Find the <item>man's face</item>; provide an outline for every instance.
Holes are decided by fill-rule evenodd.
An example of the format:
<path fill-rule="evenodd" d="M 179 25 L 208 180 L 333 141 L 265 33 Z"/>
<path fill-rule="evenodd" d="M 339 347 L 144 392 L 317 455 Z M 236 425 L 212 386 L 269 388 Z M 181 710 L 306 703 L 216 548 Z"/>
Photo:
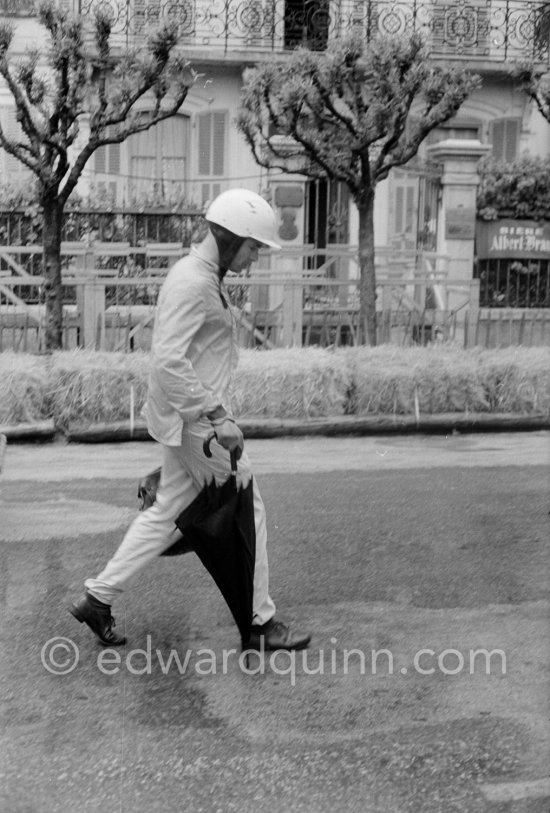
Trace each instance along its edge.
<path fill-rule="evenodd" d="M 259 249 L 263 247 L 263 244 L 252 238 L 246 238 L 239 250 L 231 262 L 230 270 L 237 274 L 248 269 L 253 262 L 257 261 Z"/>

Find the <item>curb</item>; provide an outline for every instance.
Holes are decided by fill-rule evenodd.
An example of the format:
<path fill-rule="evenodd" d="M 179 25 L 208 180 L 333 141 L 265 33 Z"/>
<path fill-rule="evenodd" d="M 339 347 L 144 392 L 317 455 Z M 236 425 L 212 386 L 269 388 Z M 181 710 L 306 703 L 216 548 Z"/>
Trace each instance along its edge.
<path fill-rule="evenodd" d="M 549 810 L 550 794 L 550 778 L 546 778 L 539 780 L 514 782 L 488 783 L 479 786 L 487 805 L 487 813 L 530 813 L 543 813 Z"/>
<path fill-rule="evenodd" d="M 7 439 L 5 435 L 1 433 L 0 434 L 0 473 L 2 470 L 2 466 L 5 450 L 7 443 Z"/>
<path fill-rule="evenodd" d="M 503 413 L 447 413 L 420 417 L 412 416 L 343 416 L 331 418 L 289 419 L 243 418 L 237 421 L 247 439 L 266 439 L 305 436 L 364 436 L 382 434 L 437 434 L 486 432 L 533 431 L 550 429 L 550 415 L 522 415 Z M 8 442 L 50 442 L 58 440 L 73 443 L 110 443 L 134 441 L 153 441 L 144 421 L 126 421 L 69 427 L 65 432 L 57 431 L 53 421 L 44 421 L 35 424 L 25 423 L 14 426 L 0 425 L 0 434 L 4 434 Z"/>
<path fill-rule="evenodd" d="M 0 425 L 0 434 L 5 435 L 7 442 L 28 441 L 52 441 L 56 439 L 57 433 L 53 419 L 35 423 L 23 423 L 16 425 Z"/>
<path fill-rule="evenodd" d="M 370 416 L 364 417 L 344 416 L 336 418 L 302 419 L 264 419 L 243 418 L 237 421 L 246 439 L 263 439 L 314 435 L 325 436 L 360 436 L 399 433 L 447 434 L 453 432 L 532 431 L 550 428 L 550 416 L 524 416 L 505 414 L 476 414 L 454 413 L 428 416 L 418 419 L 414 416 Z M 92 443 L 132 441 L 152 441 L 144 422 L 118 422 L 70 429 L 65 435 L 67 442 Z"/>
<path fill-rule="evenodd" d="M 242 419 L 239 423 L 245 437 L 256 438 L 314 435 L 333 436 L 354 435 L 359 436 L 400 433 L 405 434 L 446 434 L 454 432 L 531 431 L 550 428 L 550 416 L 521 416 L 505 414 L 482 414 L 447 413 L 447 414 L 426 416 L 418 418 L 414 416 L 386 416 L 382 415 L 361 417 L 347 416 L 336 418 L 297 420 L 290 419 L 284 420 L 263 419 L 251 420 Z"/>

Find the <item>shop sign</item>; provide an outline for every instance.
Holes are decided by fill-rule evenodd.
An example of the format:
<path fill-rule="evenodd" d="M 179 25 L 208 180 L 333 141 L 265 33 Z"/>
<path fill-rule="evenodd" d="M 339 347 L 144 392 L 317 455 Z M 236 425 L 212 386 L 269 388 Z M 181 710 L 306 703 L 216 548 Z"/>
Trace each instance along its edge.
<path fill-rule="evenodd" d="M 503 258 L 550 259 L 550 223 L 539 223 L 535 221 L 525 220 L 502 219 L 488 222 L 478 221 L 476 231 L 476 254 L 479 259 Z"/>
<path fill-rule="evenodd" d="M 445 239 L 473 240 L 475 235 L 475 210 L 470 207 L 460 207 L 446 209 L 445 216 Z"/>

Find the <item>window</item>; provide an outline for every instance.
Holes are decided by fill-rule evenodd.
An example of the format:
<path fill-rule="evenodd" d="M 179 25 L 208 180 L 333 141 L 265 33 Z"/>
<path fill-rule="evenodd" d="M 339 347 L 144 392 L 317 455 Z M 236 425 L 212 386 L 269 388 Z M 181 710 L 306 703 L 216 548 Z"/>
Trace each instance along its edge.
<path fill-rule="evenodd" d="M 156 191 L 168 197 L 186 183 L 187 172 L 189 133 L 189 117 L 178 115 L 165 120 L 142 132 L 134 134 L 127 139 L 129 182 L 133 191 L 147 194 Z"/>
<path fill-rule="evenodd" d="M 284 42 L 285 48 L 290 49 L 303 46 L 316 50 L 324 50 L 327 46 L 330 21 L 330 0 L 285 0 L 284 21 Z"/>
<path fill-rule="evenodd" d="M 121 145 L 117 143 L 105 145 L 97 149 L 94 154 L 94 181 L 99 192 L 107 193 L 109 197 L 114 201 L 119 197 L 119 192 L 121 165 Z"/>
<path fill-rule="evenodd" d="M 215 111 L 199 115 L 197 120 L 198 142 L 198 176 L 211 178 L 212 180 L 201 185 L 201 197 L 203 203 L 212 199 L 221 191 L 220 182 L 225 172 L 226 154 L 227 111 Z"/>
<path fill-rule="evenodd" d="M 32 171 L 30 170 L 16 158 L 4 150 L 0 149 L 0 176 L 9 183 L 17 186 L 28 181 L 33 175 Z M 17 122 L 15 108 L 6 106 L 7 107 L 0 107 L 0 123 L 6 137 L 11 140 L 18 141 L 26 141 L 23 131 L 19 123 Z"/>
<path fill-rule="evenodd" d="M 505 118 L 492 121 L 489 130 L 489 138 L 493 148 L 493 157 L 498 160 L 502 160 L 509 162 L 514 161 L 518 154 L 520 134 L 521 132 L 521 120 L 516 118 Z"/>

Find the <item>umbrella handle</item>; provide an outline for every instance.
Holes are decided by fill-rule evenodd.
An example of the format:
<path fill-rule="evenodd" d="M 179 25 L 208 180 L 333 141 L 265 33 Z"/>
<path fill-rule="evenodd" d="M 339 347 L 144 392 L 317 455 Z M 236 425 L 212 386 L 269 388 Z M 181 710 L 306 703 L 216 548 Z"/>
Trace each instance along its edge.
<path fill-rule="evenodd" d="M 206 457 L 211 458 L 212 456 L 212 452 L 210 448 L 210 445 L 213 439 L 217 439 L 217 435 L 215 431 L 212 431 L 206 438 L 203 443 L 203 451 Z M 237 470 L 237 452 L 237 450 L 230 451 L 231 474 L 236 476 Z"/>

